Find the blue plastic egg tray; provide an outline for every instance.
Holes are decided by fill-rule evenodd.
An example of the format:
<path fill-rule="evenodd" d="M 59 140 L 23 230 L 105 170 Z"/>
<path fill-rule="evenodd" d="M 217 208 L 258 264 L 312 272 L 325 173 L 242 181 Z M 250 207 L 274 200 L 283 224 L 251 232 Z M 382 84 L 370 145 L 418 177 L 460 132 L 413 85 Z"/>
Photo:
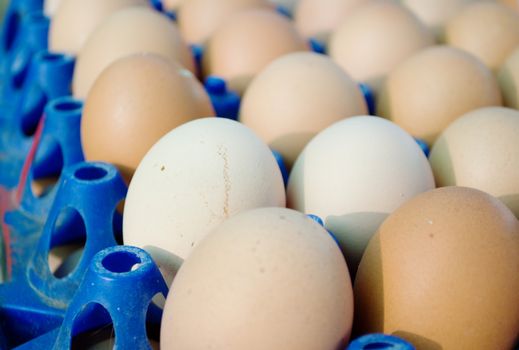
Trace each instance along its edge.
<path fill-rule="evenodd" d="M 0 349 L 59 349 L 82 348 L 97 334 L 116 334 L 114 349 L 151 349 L 149 339 L 158 340 L 162 310 L 153 302 L 157 296 L 167 297 L 168 288 L 155 264 L 147 253 L 141 249 L 122 245 L 122 217 L 117 208 L 125 198 L 127 187 L 117 169 L 111 164 L 84 161 L 80 140 L 80 126 L 82 102 L 72 98 L 70 89 L 74 67 L 74 57 L 47 52 L 49 21 L 43 14 L 43 0 L 12 0 L 9 5 L 0 35 L 0 262 Z M 227 90 L 224 80 L 210 76 L 204 83 L 218 115 L 237 119 L 240 101 L 239 95 Z M 349 349 L 413 349 L 410 345 L 396 338 L 372 334 L 352 342 Z M 68 269 L 51 271 L 48 256 L 53 252 L 66 247 L 82 247 L 70 256 Z M 274 152 L 286 183 L 287 173 L 280 155 Z M 367 87 L 363 87 L 369 106 L 373 109 L 373 96 Z M 193 47 L 194 56 L 200 62 L 202 49 Z M 160 1 L 150 1 L 156 9 L 163 10 Z M 324 49 L 317 43 L 312 43 L 317 51 Z M 168 13 L 169 18 L 175 18 L 175 13 Z"/>

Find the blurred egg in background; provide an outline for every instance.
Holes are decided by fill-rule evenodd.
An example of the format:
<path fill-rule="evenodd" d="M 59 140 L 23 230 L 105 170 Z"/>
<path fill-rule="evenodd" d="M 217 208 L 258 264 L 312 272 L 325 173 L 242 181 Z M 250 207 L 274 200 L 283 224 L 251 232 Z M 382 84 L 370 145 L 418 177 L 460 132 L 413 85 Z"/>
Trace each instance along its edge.
<path fill-rule="evenodd" d="M 254 131 L 273 149 L 281 153 L 286 164 L 290 168 L 306 144 L 315 134 L 335 122 L 351 116 L 367 114 L 366 103 L 358 85 L 336 64 L 327 56 L 309 52 L 299 52 L 285 55 L 273 61 L 253 79 L 243 97 L 240 112 L 239 120 Z"/>
<path fill-rule="evenodd" d="M 78 98 L 85 98 L 94 82 L 106 67 L 119 58 L 135 53 L 145 52 L 161 55 L 173 62 L 177 62 L 190 71 L 194 72 L 194 62 L 189 49 L 182 38 L 175 24 L 165 16 L 151 9 L 143 7 L 131 7 L 118 11 L 109 17 L 91 34 L 78 55 L 73 80 L 73 94 Z"/>

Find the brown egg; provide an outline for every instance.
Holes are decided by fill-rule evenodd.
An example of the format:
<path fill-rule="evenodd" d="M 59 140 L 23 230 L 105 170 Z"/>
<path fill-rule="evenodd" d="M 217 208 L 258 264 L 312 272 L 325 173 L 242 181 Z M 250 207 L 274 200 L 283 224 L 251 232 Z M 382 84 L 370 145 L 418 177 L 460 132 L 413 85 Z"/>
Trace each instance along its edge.
<path fill-rule="evenodd" d="M 353 315 L 353 296 L 347 267 L 338 247 L 326 230 L 300 212 L 283 208 L 262 208 L 241 212 L 231 217 L 213 230 L 193 251 L 185 261 L 174 280 L 167 299 L 162 319 L 161 336 L 161 349 L 190 350 L 317 350 L 334 350 L 343 349 L 349 338 Z"/>
<path fill-rule="evenodd" d="M 335 122 L 348 117 L 366 114 L 367 110 L 364 98 L 357 84 L 336 64 L 329 57 L 309 52 L 298 52 L 285 55 L 273 61 L 255 77 L 244 95 L 240 110 L 240 121 L 255 131 L 272 148 L 281 153 L 289 169 L 308 141 L 318 132 Z"/>
<path fill-rule="evenodd" d="M 452 123 L 441 135 L 435 143 L 431 151 L 430 160 L 438 186 L 448 186 L 453 185 L 477 188 L 498 198 L 510 208 L 519 219 L 519 111 L 512 109 L 500 107 L 486 107 L 469 112 Z"/>
<path fill-rule="evenodd" d="M 342 24 L 337 28 L 330 38 L 329 51 L 331 57 L 356 80 L 369 83 L 377 89 L 382 79 L 400 63 L 414 53 L 434 43 L 433 35 L 418 19 L 411 11 L 399 4 L 388 0 L 373 0 L 359 7 L 343 20 Z"/>
<path fill-rule="evenodd" d="M 204 44 L 212 35 L 219 26 L 224 23 L 234 14 L 246 9 L 257 8 L 274 8 L 267 0 L 190 0 L 184 2 L 180 8 L 178 14 L 178 22 L 179 28 L 184 38 L 188 43 L 199 44 Z"/>
<path fill-rule="evenodd" d="M 499 0 L 497 1 L 511 8 L 517 12 L 519 12 L 519 2 L 516 0 Z"/>
<path fill-rule="evenodd" d="M 519 109 L 519 47 L 515 49 L 500 68 L 497 75 L 503 97 L 504 103 L 505 106 L 517 109 Z"/>
<path fill-rule="evenodd" d="M 501 96 L 497 82 L 490 70 L 475 57 L 459 49 L 443 46 L 437 46 L 429 48 L 417 53 L 399 65 L 394 71 L 390 73 L 382 89 L 377 108 L 378 114 L 397 123 L 412 135 L 423 139 L 429 143 L 433 143 L 441 131 L 462 114 L 481 107 L 501 104 Z"/>
<path fill-rule="evenodd" d="M 410 9 L 419 17 L 422 22 L 432 29 L 436 36 L 441 41 L 443 41 L 444 32 L 444 28 L 447 22 L 458 13 L 466 6 L 471 3 L 483 0 L 402 0 L 403 4 Z"/>
<path fill-rule="evenodd" d="M 204 58 L 204 71 L 206 75 L 210 74 L 219 76 L 227 80 L 230 88 L 242 94 L 254 76 L 276 58 L 291 52 L 308 50 L 308 46 L 304 39 L 299 35 L 291 22 L 285 17 L 272 11 L 260 10 L 247 10 L 234 15 L 215 32 L 208 44 Z"/>
<path fill-rule="evenodd" d="M 176 11 L 182 4 L 186 2 L 186 0 L 162 0 L 162 4 L 165 9 L 171 11 Z"/>
<path fill-rule="evenodd" d="M 207 94 L 201 85 L 189 71 L 159 56 L 150 54 L 138 54 L 119 59 L 105 69 L 96 81 L 86 99 L 81 124 L 81 133 L 83 149 L 87 160 L 111 162 L 117 166 L 127 180 L 131 178 L 138 164 L 149 149 L 158 139 L 177 126 L 193 119 L 212 116 L 214 112 Z"/>
<path fill-rule="evenodd" d="M 473 54 L 484 62 L 490 69 L 495 70 L 499 68 L 508 56 L 519 44 L 519 14 L 500 4 L 489 2 L 477 2 L 468 6 L 448 23 L 445 30 L 446 40 L 448 44 L 465 50 Z"/>
<path fill-rule="evenodd" d="M 76 98 L 85 98 L 92 85 L 104 68 L 119 58 L 139 52 L 147 52 L 162 55 L 172 62 L 178 62 L 190 71 L 194 71 L 194 62 L 189 49 L 181 37 L 176 26 L 165 16 L 153 10 L 143 7 L 131 7 L 116 12 L 99 25 L 89 38 L 79 53 L 76 64 L 73 82 L 73 93 Z"/>
<path fill-rule="evenodd" d="M 361 4 L 367 2 L 367 0 L 301 0 L 295 8 L 294 19 L 296 27 L 303 36 L 309 38 L 315 38 L 326 43 L 329 36 L 345 17 Z"/>
<path fill-rule="evenodd" d="M 144 7 L 149 3 L 145 0 L 90 0 L 86 1 L 82 0 L 62 0 L 60 5 L 56 12 L 52 18 L 49 31 L 49 49 L 56 52 L 62 52 L 73 55 L 77 55 L 89 36 L 100 23 L 115 12 L 126 7 L 139 5 Z"/>
<path fill-rule="evenodd" d="M 362 333 L 369 332 L 380 332 L 397 335 L 410 341 L 420 350 L 457 349 L 511 349 L 516 339 L 519 326 L 519 223 L 510 210 L 495 198 L 478 190 L 459 187 L 445 187 L 427 192 L 412 199 L 389 216 L 369 243 L 358 270 L 354 286 L 355 304 L 355 328 Z"/>

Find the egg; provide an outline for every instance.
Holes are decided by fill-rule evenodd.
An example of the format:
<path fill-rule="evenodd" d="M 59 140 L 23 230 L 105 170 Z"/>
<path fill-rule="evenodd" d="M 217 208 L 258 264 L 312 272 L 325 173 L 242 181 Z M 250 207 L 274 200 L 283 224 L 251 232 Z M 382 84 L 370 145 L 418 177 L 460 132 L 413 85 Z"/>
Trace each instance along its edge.
<path fill-rule="evenodd" d="M 208 44 L 203 60 L 204 75 L 215 75 L 219 76 L 227 81 L 230 89 L 242 94 L 254 76 L 276 58 L 291 52 L 308 50 L 307 43 L 297 32 L 292 23 L 285 17 L 272 11 L 260 10 L 247 10 L 231 16 L 225 23 L 216 30 Z"/>
<path fill-rule="evenodd" d="M 519 47 L 515 49 L 500 68 L 497 75 L 503 97 L 504 105 L 512 108 L 519 109 L 519 92 L 518 88 L 519 84 Z"/>
<path fill-rule="evenodd" d="M 169 131 L 184 123 L 197 118 L 214 116 L 214 111 L 208 95 L 199 81 L 186 69 L 157 55 L 151 54 L 136 54 L 121 58 L 113 63 L 104 70 L 95 82 L 86 99 L 81 124 L 81 134 L 83 150 L 87 160 L 109 162 L 115 164 L 126 179 L 130 179 L 139 163 L 151 146 Z"/>
<path fill-rule="evenodd" d="M 491 69 L 494 70 L 498 69 L 508 56 L 519 44 L 519 13 L 512 11 L 507 7 L 498 3 L 488 2 L 476 2 L 464 8 L 457 16 L 450 20 L 445 29 L 446 41 L 449 45 L 460 48 L 475 55 Z"/>
<path fill-rule="evenodd" d="M 467 5 L 477 1 L 483 1 L 481 0 L 402 0 L 401 2 L 418 16 L 422 22 L 428 26 L 435 34 L 440 41 L 444 41 L 444 28 L 448 21 L 460 12 Z"/>
<path fill-rule="evenodd" d="M 112 14 L 121 9 L 132 6 L 145 6 L 149 3 L 145 0 L 90 0 L 86 1 L 82 0 L 61 0 L 60 4 L 52 18 L 49 30 L 49 49 L 55 52 L 63 52 L 72 55 L 77 55 L 89 36 L 101 22 Z"/>
<path fill-rule="evenodd" d="M 346 16 L 354 10 L 359 5 L 368 1 L 366 0 L 301 0 L 297 5 L 294 12 L 294 19 L 296 27 L 303 36 L 309 38 L 314 38 L 323 42 L 327 42 L 330 35 Z"/>
<path fill-rule="evenodd" d="M 332 350 L 343 348 L 348 341 L 353 313 L 351 284 L 346 264 L 335 242 L 321 226 L 299 212 L 282 208 L 262 208 L 241 213 L 227 220 L 210 233 L 184 262 L 169 292 L 162 320 L 161 335 L 161 349 L 189 349 L 264 350 L 302 350 L 311 349 Z"/>
<path fill-rule="evenodd" d="M 244 95 L 240 109 L 240 121 L 252 129 L 272 148 L 281 154 L 287 166 L 291 167 L 295 160 L 306 144 L 315 134 L 331 124 L 344 118 L 367 113 L 366 103 L 359 87 L 344 71 L 327 56 L 308 52 L 297 52 L 282 56 L 272 62 L 254 78 Z"/>
<path fill-rule="evenodd" d="M 396 67 L 389 75 L 382 88 L 377 106 L 377 113 L 395 122 L 412 135 L 432 144 L 440 133 L 453 121 L 463 114 L 480 107 L 501 105 L 502 101 L 497 81 L 490 70 L 475 57 L 459 49 L 443 46 L 435 46 L 416 53 Z"/>
<path fill-rule="evenodd" d="M 162 4 L 163 8 L 169 11 L 177 11 L 178 9 L 183 3 L 188 2 L 189 1 L 183 0 L 162 0 Z M 190 1 L 192 0 L 188 0 Z"/>
<path fill-rule="evenodd" d="M 469 112 L 452 123 L 441 135 L 435 143 L 431 151 L 430 160 L 438 186 L 449 186 L 453 185 L 471 187 L 484 191 L 496 197 L 509 207 L 519 219 L 519 111 L 502 107 L 486 107 Z"/>
<path fill-rule="evenodd" d="M 418 349 L 512 349 L 519 327 L 519 222 L 505 205 L 491 196 L 478 190 L 459 187 L 445 187 L 422 194 L 407 202 L 387 218 L 369 244 L 360 264 L 354 286 L 355 304 L 355 330 L 362 332 L 382 332 L 399 336 L 411 342 Z"/>
<path fill-rule="evenodd" d="M 73 94 L 78 98 L 85 98 L 94 82 L 104 69 L 119 58 L 139 52 L 153 53 L 164 56 L 170 61 L 179 63 L 190 71 L 194 71 L 194 62 L 189 49 L 181 37 L 175 24 L 163 15 L 151 9 L 143 7 L 131 7 L 116 12 L 99 25 L 90 36 L 78 54 L 73 80 Z"/>
<path fill-rule="evenodd" d="M 498 2 L 503 4 L 516 11 L 517 12 L 519 12 L 519 2 L 516 0 L 498 0 Z"/>
<path fill-rule="evenodd" d="M 190 0 L 184 2 L 180 8 L 178 14 L 178 23 L 180 31 L 187 42 L 194 44 L 204 44 L 218 28 L 222 24 L 229 20 L 232 15 L 246 9 L 261 8 L 267 9 L 272 7 L 267 0 Z"/>
<path fill-rule="evenodd" d="M 147 249 L 153 255 L 147 247 L 157 247 L 167 251 L 174 256 L 185 259 L 202 238 L 213 228 L 229 217 L 243 210 L 268 206 L 285 206 L 285 196 L 283 180 L 277 162 L 268 147 L 247 127 L 237 122 L 223 118 L 203 118 L 186 123 L 174 129 L 161 138 L 148 152 L 141 161 L 130 184 L 124 208 L 123 229 L 123 243 Z M 173 275 L 168 270 L 166 274 Z"/>
<path fill-rule="evenodd" d="M 44 0 L 44 12 L 45 16 L 49 17 L 49 18 L 53 17 L 61 3 L 64 1 L 62 0 Z"/>
<path fill-rule="evenodd" d="M 337 238 L 350 268 L 354 272 L 369 240 L 386 217 L 406 201 L 420 193 L 434 188 L 433 174 L 424 153 L 414 139 L 395 124 L 379 117 L 359 116 L 339 121 L 322 131 L 310 141 L 295 163 L 289 178 L 287 192 L 288 207 L 310 214 L 315 214 L 322 218 L 327 229 L 331 230 Z"/>
<path fill-rule="evenodd" d="M 389 73 L 400 63 L 414 53 L 434 43 L 433 34 L 418 19 L 412 12 L 400 4 L 387 0 L 373 0 L 359 7 L 343 19 L 342 23 L 338 26 L 331 36 L 329 44 L 329 54 L 343 69 L 350 73 L 355 80 L 367 83 L 377 90 L 382 80 Z"/>

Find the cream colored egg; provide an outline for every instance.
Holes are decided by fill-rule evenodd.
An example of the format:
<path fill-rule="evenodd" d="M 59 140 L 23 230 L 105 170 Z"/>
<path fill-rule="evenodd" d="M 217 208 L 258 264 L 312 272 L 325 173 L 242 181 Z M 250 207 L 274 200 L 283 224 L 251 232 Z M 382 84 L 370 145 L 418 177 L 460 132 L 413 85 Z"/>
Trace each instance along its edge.
<path fill-rule="evenodd" d="M 431 151 L 430 160 L 438 186 L 449 186 L 454 185 L 475 188 L 486 192 L 496 197 L 509 207 L 519 219 L 519 111 L 502 107 L 487 107 L 470 112 L 464 115 L 451 124 L 438 139 Z"/>
<path fill-rule="evenodd" d="M 382 89 L 377 107 L 377 113 L 395 122 L 412 135 L 432 144 L 440 133 L 453 121 L 463 114 L 480 107 L 501 105 L 501 96 L 497 82 L 491 71 L 475 57 L 459 49 L 443 46 L 437 46 L 429 48 L 417 53 L 406 60 L 390 73 Z"/>
<path fill-rule="evenodd" d="M 73 94 L 78 98 L 85 98 L 94 82 L 104 69 L 119 58 L 136 53 L 154 53 L 163 56 L 173 62 L 177 62 L 190 71 L 194 71 L 194 63 L 189 49 L 181 37 L 175 24 L 165 16 L 151 9 L 143 7 L 131 7 L 118 11 L 109 17 L 92 33 L 79 53 L 76 64 L 73 81 Z"/>
<path fill-rule="evenodd" d="M 242 94 L 254 76 L 276 58 L 288 53 L 298 51 L 308 51 L 308 46 L 304 39 L 299 35 L 294 26 L 288 19 L 281 15 L 271 11 L 261 10 L 247 10 L 234 15 L 215 32 L 208 44 L 204 58 L 203 66 L 206 75 L 211 74 L 219 76 L 227 80 L 229 87 Z"/>
<path fill-rule="evenodd" d="M 130 184 L 124 208 L 123 229 L 124 243 L 146 249 L 148 246 L 161 248 L 184 260 L 204 236 L 212 229 L 226 219 L 243 210 L 267 206 L 285 206 L 285 195 L 282 177 L 278 166 L 269 148 L 248 128 L 238 122 L 222 118 L 203 118 L 186 123 L 174 129 L 159 140 L 148 152 L 139 165 Z"/>
<path fill-rule="evenodd" d="M 221 25 L 227 22 L 232 15 L 241 11 L 248 9 L 259 8 L 263 8 L 267 9 L 272 7 L 267 0 L 188 0 L 183 3 L 178 12 L 178 22 L 179 28 L 185 40 L 190 43 L 195 44 L 204 44 Z"/>
<path fill-rule="evenodd" d="M 448 23 L 445 30 L 446 42 L 450 45 L 460 48 L 469 52 L 476 56 L 492 70 L 497 70 L 506 59 L 511 52 L 519 45 L 519 14 L 500 4 L 489 2 L 477 2 L 466 7 Z"/>
<path fill-rule="evenodd" d="M 519 223 L 507 207 L 491 196 L 478 190 L 460 187 L 446 187 L 420 194 L 397 209 L 382 225 L 370 242 L 360 264 L 354 286 L 355 300 L 355 328 L 360 334 L 373 332 L 391 334 L 405 338 L 419 350 L 460 349 L 513 349 L 519 327 L 519 274 Z"/>
<path fill-rule="evenodd" d="M 62 0 L 45 0 L 44 3 L 44 14 L 48 17 L 50 18 L 53 17 L 61 3 L 65 1 Z"/>
<path fill-rule="evenodd" d="M 330 235 L 318 224 L 298 212 L 282 208 L 262 208 L 241 213 L 227 220 L 208 235 L 186 260 L 175 279 L 167 299 L 162 321 L 161 334 L 161 349 L 190 350 L 215 349 L 238 350 L 334 350 L 344 348 L 349 338 L 353 316 L 351 283 L 343 256 Z"/>
<path fill-rule="evenodd" d="M 378 117 L 360 116 L 343 120 L 334 124 L 322 131 L 310 141 L 295 163 L 288 181 L 287 198 L 289 207 L 309 214 L 315 214 L 322 218 L 326 227 L 336 235 L 350 267 L 354 272 L 369 240 L 386 217 L 406 201 L 420 193 L 434 188 L 434 181 L 432 171 L 424 154 L 413 138 L 395 124 Z"/>
<path fill-rule="evenodd" d="M 192 0 L 162 0 L 162 4 L 164 8 L 165 9 L 171 11 L 177 11 L 182 4 Z"/>
<path fill-rule="evenodd" d="M 110 162 L 117 166 L 127 180 L 131 178 L 140 161 L 155 142 L 168 132 L 184 123 L 197 118 L 214 116 L 214 112 L 209 97 L 200 82 L 186 69 L 157 55 L 151 54 L 137 54 L 121 58 L 106 68 L 96 80 L 85 101 L 81 125 L 81 134 L 83 150 L 87 160 Z"/>
<path fill-rule="evenodd" d="M 297 28 L 302 35 L 308 38 L 314 38 L 327 43 L 329 36 L 345 17 L 361 4 L 367 2 L 367 0 L 301 0 L 295 9 L 294 20 Z"/>
<path fill-rule="evenodd" d="M 433 34 L 419 20 L 411 11 L 399 4 L 388 0 L 373 0 L 359 7 L 343 20 L 342 24 L 335 30 L 330 39 L 329 46 L 329 54 L 343 69 L 350 73 L 355 80 L 366 82 L 377 90 L 382 80 L 400 63 L 414 53 L 434 43 Z"/>
<path fill-rule="evenodd" d="M 441 41 L 443 41 L 444 32 L 444 28 L 448 21 L 460 12 L 467 5 L 477 1 L 486 1 L 484 0 L 400 0 L 404 5 L 412 10 L 420 19 L 426 25 L 435 33 L 437 38 Z"/>
<path fill-rule="evenodd" d="M 317 133 L 335 122 L 348 117 L 367 113 L 367 108 L 362 94 L 357 84 L 336 64 L 329 57 L 309 52 L 299 52 L 285 55 L 275 60 L 255 77 L 243 97 L 240 112 L 240 121 L 255 131 L 272 148 L 281 153 L 289 169 L 308 141 Z"/>
<path fill-rule="evenodd" d="M 147 6 L 148 2 L 144 0 L 61 0 L 61 4 L 52 18 L 49 33 L 49 49 L 56 52 L 62 52 L 73 55 L 77 55 L 90 35 L 95 29 L 100 24 L 111 15 L 119 10 L 132 6 Z"/>
<path fill-rule="evenodd" d="M 500 68 L 497 75 L 503 97 L 504 105 L 512 108 L 519 109 L 519 47 L 515 49 Z"/>

